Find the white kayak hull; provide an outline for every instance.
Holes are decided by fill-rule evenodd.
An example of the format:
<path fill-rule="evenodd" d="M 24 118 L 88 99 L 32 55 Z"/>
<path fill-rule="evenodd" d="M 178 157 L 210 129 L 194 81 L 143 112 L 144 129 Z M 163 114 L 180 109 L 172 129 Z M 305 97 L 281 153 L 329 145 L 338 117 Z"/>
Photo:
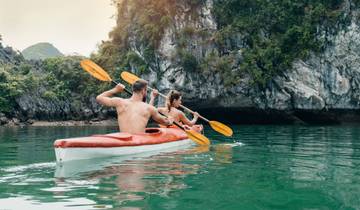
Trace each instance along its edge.
<path fill-rule="evenodd" d="M 59 147 L 55 148 L 56 161 L 59 163 L 71 161 L 76 160 L 99 158 L 119 156 L 124 156 L 137 154 L 155 151 L 163 150 L 165 151 L 170 148 L 179 147 L 184 148 L 188 146 L 194 145 L 193 141 L 189 139 L 180 140 L 176 141 L 157 144 L 145 145 L 133 146 L 111 147 L 71 147 L 65 148 Z"/>

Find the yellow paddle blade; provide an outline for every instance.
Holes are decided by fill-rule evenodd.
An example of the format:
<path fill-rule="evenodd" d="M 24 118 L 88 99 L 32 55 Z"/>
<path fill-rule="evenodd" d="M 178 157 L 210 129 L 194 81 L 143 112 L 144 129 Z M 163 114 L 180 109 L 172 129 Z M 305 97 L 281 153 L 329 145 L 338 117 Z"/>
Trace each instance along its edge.
<path fill-rule="evenodd" d="M 200 145 L 210 145 L 210 142 L 208 138 L 201 134 L 195 131 L 191 130 L 185 130 L 185 131 L 190 139 L 194 141 L 196 143 Z"/>
<path fill-rule="evenodd" d="M 102 81 L 112 81 L 112 80 L 108 73 L 103 69 L 95 63 L 88 59 L 85 59 L 80 62 L 81 67 L 86 71 L 92 75 L 94 77 Z"/>
<path fill-rule="evenodd" d="M 141 79 L 140 78 L 133 74 L 129 72 L 125 71 L 124 70 L 121 74 L 121 78 L 128 83 L 132 85 L 133 84 L 137 81 Z"/>
<path fill-rule="evenodd" d="M 231 128 L 219 122 L 215 121 L 209 121 L 210 126 L 216 131 L 224 135 L 229 137 L 233 135 L 233 132 Z"/>

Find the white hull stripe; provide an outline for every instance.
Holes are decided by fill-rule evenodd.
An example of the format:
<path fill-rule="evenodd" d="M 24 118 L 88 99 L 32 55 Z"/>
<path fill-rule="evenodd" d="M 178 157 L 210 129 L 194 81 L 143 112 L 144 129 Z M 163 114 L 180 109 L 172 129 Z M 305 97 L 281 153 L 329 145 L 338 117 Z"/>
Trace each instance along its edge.
<path fill-rule="evenodd" d="M 192 145 L 194 142 L 188 139 L 184 139 L 186 140 L 182 140 L 158 144 L 147 145 L 135 146 L 114 147 L 110 147 L 104 148 L 104 147 L 68 148 L 55 148 L 56 162 L 64 162 L 74 160 L 86 159 L 106 157 L 117 156 L 129 155 L 142 153 L 152 151 L 161 150 L 165 150 L 168 148 L 177 147 L 185 145 Z"/>

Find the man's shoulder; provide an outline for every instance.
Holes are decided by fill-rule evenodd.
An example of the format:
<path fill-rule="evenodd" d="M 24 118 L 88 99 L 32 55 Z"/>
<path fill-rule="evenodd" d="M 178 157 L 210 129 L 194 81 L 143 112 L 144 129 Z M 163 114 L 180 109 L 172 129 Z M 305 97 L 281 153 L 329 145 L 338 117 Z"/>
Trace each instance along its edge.
<path fill-rule="evenodd" d="M 116 106 L 119 106 L 124 105 L 129 103 L 129 100 L 127 99 L 122 98 L 118 97 L 114 97 L 111 99 L 115 102 Z"/>
<path fill-rule="evenodd" d="M 153 106 L 149 104 L 143 102 L 144 107 L 148 108 L 150 110 L 155 110 L 157 109 Z"/>
<path fill-rule="evenodd" d="M 157 109 L 161 111 L 164 111 L 168 109 L 165 107 L 158 107 Z"/>

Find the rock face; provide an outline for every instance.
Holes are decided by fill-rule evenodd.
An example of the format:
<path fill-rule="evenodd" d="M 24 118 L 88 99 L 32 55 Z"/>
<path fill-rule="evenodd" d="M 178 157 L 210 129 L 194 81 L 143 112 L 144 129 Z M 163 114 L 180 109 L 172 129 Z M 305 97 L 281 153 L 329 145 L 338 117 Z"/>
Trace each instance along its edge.
<path fill-rule="evenodd" d="M 160 62 L 160 74 L 154 70 L 147 74 L 141 76 L 159 85 L 158 89 L 163 92 L 173 88 L 178 89 L 185 93 L 185 103 L 203 112 L 225 120 L 236 122 L 253 122 L 260 123 L 264 122 L 291 123 L 295 122 L 318 123 L 360 122 L 360 25 L 358 19 L 354 17 L 350 26 L 335 35 L 327 35 L 327 39 L 333 42 L 320 54 L 312 54 L 308 60 L 298 60 L 293 63 L 293 67 L 282 74 L 273 79 L 265 89 L 259 89 L 250 84 L 250 79 L 245 74 L 236 86 L 229 88 L 225 88 L 222 80 L 217 73 L 205 73 L 189 72 L 177 64 L 172 57 L 176 50 L 175 43 L 179 42 L 175 35 L 189 25 L 194 28 L 204 30 L 212 34 L 216 29 L 216 24 L 211 13 L 212 1 L 207 1 L 202 7 L 198 9 L 199 17 L 196 21 L 188 21 L 182 16 L 176 17 L 175 27 L 168 28 L 161 41 L 161 46 L 157 52 Z M 203 57 L 215 50 L 215 46 L 210 42 L 203 44 L 210 37 L 193 35 L 187 43 L 187 50 L 197 57 Z M 241 49 L 239 51 L 234 62 L 233 70 L 237 72 L 241 59 Z M 140 57 L 143 53 L 136 47 L 132 48 Z M 251 120 L 251 116 L 255 116 L 256 120 Z M 237 44 L 241 45 L 240 37 Z M 238 116 L 233 115 L 234 111 Z"/>
<path fill-rule="evenodd" d="M 354 21 L 350 27 L 333 38 L 334 42 L 333 46 L 327 48 L 323 55 L 313 56 L 308 60 L 295 62 L 293 69 L 282 76 L 274 79 L 274 87 L 266 91 L 265 97 L 265 101 L 269 108 L 276 109 L 325 110 L 334 109 L 343 109 L 356 110 L 360 108 L 360 77 L 359 60 L 360 44 L 359 40 L 360 36 L 360 28 Z"/>
<path fill-rule="evenodd" d="M 225 122 L 244 123 L 327 123 L 360 122 L 360 23 L 358 17 L 354 13 L 350 25 L 334 35 L 324 34 L 329 43 L 321 54 L 313 54 L 306 60 L 297 60 L 292 64 L 292 68 L 285 71 L 271 80 L 264 89 L 251 84 L 251 79 L 249 75 L 243 74 L 235 86 L 226 86 L 223 78 L 219 72 L 211 70 L 203 72 L 187 69 L 179 57 L 178 46 L 182 44 L 182 49 L 190 55 L 187 60 L 190 64 L 220 51 L 211 39 L 217 29 L 217 25 L 211 12 L 213 5 L 212 0 L 207 0 L 196 8 L 197 19 L 187 15 L 186 11 L 191 11 L 195 9 L 180 2 L 175 5 L 183 10 L 175 16 L 173 24 L 165 29 L 155 56 L 153 63 L 147 63 L 148 71 L 140 76 L 156 86 L 163 94 L 172 89 L 177 89 L 184 93 L 184 104 L 198 111 L 209 118 Z M 96 103 L 94 94 L 90 99 L 76 100 L 81 95 L 75 95 L 64 100 L 47 100 L 41 97 L 46 90 L 40 88 L 38 90 L 21 95 L 16 101 L 17 109 L 13 116 L 0 115 L 0 124 L 11 123 L 15 124 L 30 119 L 55 120 L 86 119 L 103 119 L 111 116 L 115 116 L 114 111 L 103 107 Z M 3 48 L 0 44 L 0 66 L 3 62 L 18 65 L 25 60 L 19 53 L 14 52 L 9 48 Z M 242 50 L 243 46 L 241 34 L 230 41 L 240 49 L 231 58 L 231 71 L 240 72 L 240 65 L 243 59 Z M 128 37 L 130 50 L 145 61 L 148 53 L 134 32 Z M 137 72 L 135 66 L 130 63 L 133 72 Z M 179 37 L 185 32 L 186 36 Z"/>
<path fill-rule="evenodd" d="M 89 120 L 94 118 L 101 119 L 105 119 L 115 113 L 109 113 L 109 111 L 96 102 L 95 98 L 96 96 L 94 95 L 87 100 L 84 100 L 83 102 L 70 98 L 67 100 L 56 100 L 54 101 L 50 100 L 46 100 L 41 97 L 42 88 L 37 91 L 31 94 L 25 94 L 17 99 L 17 103 L 19 107 L 19 111 L 16 116 L 23 122 L 32 119 L 46 120 L 50 121 L 57 120 Z"/>
<path fill-rule="evenodd" d="M 8 63 L 16 65 L 19 65 L 23 60 L 23 56 L 19 53 L 15 51 L 10 47 L 3 47 L 0 41 L 0 65 L 3 65 Z"/>
<path fill-rule="evenodd" d="M 64 120 L 91 120 L 93 119 L 102 120 L 115 115 L 114 110 L 104 108 L 95 101 L 96 91 L 93 95 L 87 96 L 80 91 L 70 93 L 69 97 L 51 97 L 51 95 L 46 97 L 46 93 L 57 85 L 59 85 L 56 80 L 52 80 L 53 84 L 49 85 L 46 80 L 47 76 L 52 72 L 45 71 L 45 61 L 26 61 L 21 53 L 15 51 L 10 47 L 3 47 L 0 41 L 0 121 L 0 125 L 17 125 L 30 124 L 35 120 L 45 120 L 49 121 Z M 76 57 L 66 60 L 65 57 L 63 62 L 67 69 L 77 72 L 81 75 L 80 67 L 78 63 L 81 58 Z M 78 81 L 82 79 L 74 79 L 78 86 L 82 82 L 88 85 L 87 81 Z M 55 71 L 62 71 L 58 64 L 57 67 L 50 67 Z M 19 94 L 13 97 L 9 97 L 16 92 L 12 90 L 19 90 Z M 63 76 L 67 73 L 63 71 L 59 76 Z M 67 81 L 64 77 L 60 82 Z M 10 108 L 6 108 L 10 105 Z"/>

